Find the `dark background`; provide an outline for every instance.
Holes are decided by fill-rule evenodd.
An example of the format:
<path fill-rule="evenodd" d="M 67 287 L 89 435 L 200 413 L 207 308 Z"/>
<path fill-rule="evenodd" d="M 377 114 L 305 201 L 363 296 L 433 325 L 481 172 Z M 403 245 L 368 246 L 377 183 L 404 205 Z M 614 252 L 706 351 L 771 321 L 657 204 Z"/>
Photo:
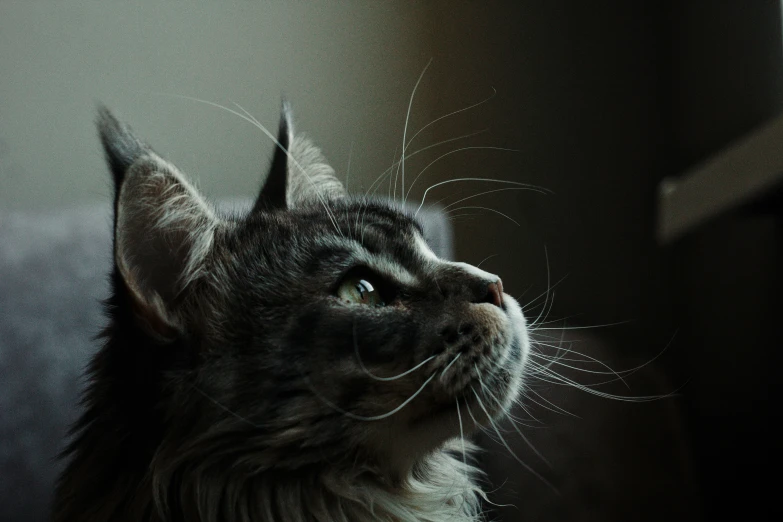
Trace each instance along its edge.
<path fill-rule="evenodd" d="M 662 428 L 659 416 L 673 414 L 685 446 L 680 460 L 693 474 L 657 468 L 639 485 L 615 488 L 616 495 L 637 495 L 636 520 L 767 519 L 777 511 L 780 393 L 777 376 L 781 361 L 781 204 L 779 189 L 710 221 L 669 245 L 661 246 L 656 239 L 657 186 L 664 177 L 677 177 L 777 115 L 783 102 L 783 55 L 780 1 L 685 1 L 665 2 L 509 2 L 502 11 L 476 4 L 454 12 L 444 4 L 433 20 L 433 37 L 440 38 L 445 27 L 454 46 L 435 58 L 477 77 L 492 77 L 505 87 L 491 106 L 489 120 L 510 146 L 522 144 L 522 157 L 477 158 L 471 168 L 488 170 L 553 189 L 556 195 L 545 198 L 522 193 L 497 199 L 523 223 L 523 240 L 509 239 L 508 228 L 491 218 L 457 224 L 457 256 L 478 263 L 490 243 L 502 254 L 485 265 L 503 276 L 508 287 L 519 289 L 532 283 L 538 295 L 545 274 L 543 249 L 546 245 L 553 282 L 569 275 L 557 288 L 551 318 L 581 314 L 568 324 L 594 325 L 626 320 L 627 324 L 600 329 L 596 336 L 626 361 L 653 357 L 673 340 L 657 363 L 668 384 L 658 390 L 680 390 L 672 411 L 663 414 L 659 406 L 635 405 L 633 414 L 625 407 L 591 403 L 593 410 L 614 409 L 612 423 L 637 414 L 649 437 Z M 446 99 L 460 91 L 445 81 L 436 98 Z M 670 442 L 658 442 L 628 458 L 645 459 L 641 455 Z M 649 503 L 667 507 L 661 512 L 640 509 Z"/>

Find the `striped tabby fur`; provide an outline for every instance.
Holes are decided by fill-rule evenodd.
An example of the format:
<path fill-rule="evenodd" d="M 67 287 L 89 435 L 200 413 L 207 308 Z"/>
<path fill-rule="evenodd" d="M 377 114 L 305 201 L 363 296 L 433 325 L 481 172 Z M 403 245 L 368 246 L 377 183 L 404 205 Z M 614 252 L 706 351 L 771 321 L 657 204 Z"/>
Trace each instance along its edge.
<path fill-rule="evenodd" d="M 250 214 L 225 216 L 211 207 L 184 176 L 102 108 L 99 119 L 100 134 L 115 184 L 114 261 L 103 346 L 90 365 L 84 408 L 64 457 L 69 461 L 57 487 L 54 521 L 196 521 L 478 521 L 481 492 L 475 481 L 478 471 L 470 465 L 470 445 L 463 436 L 507 411 L 520 388 L 528 341 L 524 317 L 497 277 L 469 265 L 441 260 L 427 247 L 416 219 L 392 203 L 348 196 L 317 148 L 292 132 L 287 110 L 283 110 L 277 148 L 268 177 Z M 382 306 L 341 299 L 340 289 L 351 277 L 369 280 L 384 302 Z"/>

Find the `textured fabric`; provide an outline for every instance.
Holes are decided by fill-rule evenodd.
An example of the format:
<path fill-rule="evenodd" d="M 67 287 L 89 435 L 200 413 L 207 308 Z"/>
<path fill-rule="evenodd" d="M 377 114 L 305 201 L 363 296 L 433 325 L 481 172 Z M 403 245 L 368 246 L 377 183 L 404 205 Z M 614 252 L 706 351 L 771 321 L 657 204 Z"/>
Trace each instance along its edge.
<path fill-rule="evenodd" d="M 106 276 L 110 261 L 110 210 L 106 206 L 85 208 L 47 215 L 32 215 L 20 213 L 0 215 L 0 441 L 0 520 L 10 521 L 45 520 L 53 483 L 60 468 L 55 460 L 68 424 L 75 419 L 80 376 L 83 366 L 98 344 L 92 340 L 101 326 L 100 300 L 108 290 Z"/>
<path fill-rule="evenodd" d="M 107 275 L 111 265 L 111 213 L 108 205 L 97 205 L 63 211 L 37 214 L 0 212 L 0 520 L 4 522 L 46 521 L 54 482 L 61 468 L 55 457 L 60 450 L 68 426 L 78 415 L 78 398 L 84 366 L 99 344 L 94 339 L 104 324 L 100 302 L 108 293 Z M 434 251 L 443 257 L 450 258 L 452 253 L 451 232 L 447 218 L 442 213 L 423 210 L 421 216 L 427 238 Z M 220 207 L 239 210 L 250 207 L 248 201 L 226 201 Z"/>

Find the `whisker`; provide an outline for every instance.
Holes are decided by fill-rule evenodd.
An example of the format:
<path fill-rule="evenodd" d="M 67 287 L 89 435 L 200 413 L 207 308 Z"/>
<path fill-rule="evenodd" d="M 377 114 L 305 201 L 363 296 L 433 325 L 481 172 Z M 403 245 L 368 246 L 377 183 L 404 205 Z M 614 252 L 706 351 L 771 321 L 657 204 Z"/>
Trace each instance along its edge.
<path fill-rule="evenodd" d="M 465 471 L 466 475 L 466 483 L 469 483 L 469 480 L 467 476 L 467 472 L 466 453 L 463 426 L 462 420 L 459 403 L 459 398 L 455 398 L 456 407 L 460 432 L 460 438 L 462 450 L 462 458 Z"/>
<path fill-rule="evenodd" d="M 424 126 L 416 132 L 408 142 L 407 145 L 408 147 L 412 143 L 419 134 L 432 125 L 446 118 L 471 109 L 475 107 L 479 106 L 489 101 L 496 96 L 497 90 L 492 86 L 493 94 L 483 100 L 479 102 L 469 106 L 449 113 L 439 117 Z"/>
<path fill-rule="evenodd" d="M 525 435 L 521 431 L 513 420 L 507 413 L 507 417 L 511 420 L 511 424 L 514 429 L 522 439 L 539 458 L 550 467 L 552 466 L 549 462 L 533 445 Z M 499 407 L 503 408 L 503 405 L 497 397 L 484 383 L 478 368 L 476 364 L 472 365 L 478 377 L 481 388 L 492 399 L 497 403 Z"/>
<path fill-rule="evenodd" d="M 371 378 L 375 380 L 385 382 L 397 380 L 417 370 L 432 360 L 436 358 L 435 354 L 424 360 L 412 368 L 400 374 L 390 377 L 380 377 L 375 375 L 367 369 L 360 355 L 358 343 L 356 337 L 356 326 L 354 321 L 353 328 L 353 340 L 355 355 L 362 370 Z"/>
<path fill-rule="evenodd" d="M 420 153 L 432 148 L 454 141 L 471 137 L 481 134 L 487 131 L 487 128 L 474 132 L 443 140 L 427 146 L 418 149 L 410 153 L 406 154 L 405 159 L 409 159 Z M 397 159 L 397 149 L 395 149 L 394 155 L 394 159 L 390 167 L 389 167 L 380 174 L 366 192 L 365 197 L 371 194 L 369 193 L 384 176 L 391 173 L 396 166 L 398 169 L 403 158 Z M 391 178 L 390 176 L 388 197 L 391 198 Z M 377 193 L 377 188 L 375 190 Z"/>
<path fill-rule="evenodd" d="M 573 314 L 565 317 L 548 320 L 537 323 L 539 325 L 546 324 L 550 324 L 560 322 L 564 322 L 570 319 L 571 319 L 585 315 L 580 313 L 581 314 Z"/>
<path fill-rule="evenodd" d="M 346 190 L 348 190 L 350 176 L 350 172 L 352 157 L 354 146 L 354 140 L 352 140 L 350 145 L 348 158 L 347 162 L 345 182 L 344 181 Z"/>
<path fill-rule="evenodd" d="M 532 191 L 547 194 L 552 193 L 547 189 L 529 184 L 504 180 L 500 180 L 489 178 L 455 178 L 436 183 L 425 190 L 418 208 L 416 214 L 419 212 L 425 201 L 429 191 L 445 184 L 464 181 L 484 181 L 511 184 L 521 187 L 525 187 Z M 518 152 L 520 150 L 501 147 L 489 146 L 471 146 L 469 147 L 464 147 L 445 153 L 434 160 L 421 170 L 409 187 L 408 194 L 409 194 L 417 180 L 424 174 L 424 172 L 437 162 L 450 155 L 455 153 L 470 150 L 495 150 L 513 152 Z"/>
<path fill-rule="evenodd" d="M 446 210 L 454 205 L 467 200 L 488 194 L 499 192 L 507 191 L 522 190 L 529 190 L 525 187 L 504 187 L 506 188 L 495 189 L 478 193 L 462 198 L 447 205 L 442 210 Z"/>
<path fill-rule="evenodd" d="M 441 378 L 445 373 L 459 358 L 462 354 L 462 352 L 460 352 L 442 371 L 440 375 L 441 375 Z"/>
<path fill-rule="evenodd" d="M 581 417 L 561 407 L 556 405 L 544 397 L 536 391 L 528 387 L 527 391 L 535 395 L 550 406 L 540 403 L 531 397 L 529 393 L 526 393 L 525 398 L 529 400 L 538 406 L 548 410 L 554 413 L 563 414 L 568 415 L 572 417 L 581 419 Z"/>
<path fill-rule="evenodd" d="M 520 464 L 529 472 L 551 489 L 559 496 L 560 492 L 548 481 L 517 456 L 503 437 L 492 418 L 488 412 L 475 389 L 471 385 L 471 389 L 479 405 L 497 434 L 500 440 L 505 447 L 514 459 Z"/>
<path fill-rule="evenodd" d="M 548 296 L 548 292 L 554 289 L 568 277 L 568 275 L 566 275 L 561 278 L 553 285 L 552 284 L 551 288 L 547 282 L 547 290 L 538 295 L 534 298 L 527 302 L 525 306 L 521 307 L 523 311 L 527 311 L 530 309 L 530 305 L 538 301 L 541 297 Z M 549 274 L 548 262 L 547 258 L 547 270 Z"/>
<path fill-rule="evenodd" d="M 548 258 L 548 251 L 545 245 L 544 249 L 546 262 L 547 273 L 546 286 L 547 284 L 546 298 L 545 296 L 544 306 L 536 319 L 531 323 L 531 327 L 537 323 L 541 318 L 542 314 L 546 308 L 546 304 L 549 297 L 549 292 L 553 289 L 550 285 L 551 280 L 550 279 L 551 275 L 550 266 Z"/>
<path fill-rule="evenodd" d="M 630 390 L 630 387 L 620 374 L 610 368 L 610 371 L 606 372 L 604 371 L 590 370 L 566 364 L 557 359 L 551 359 L 541 355 L 530 352 L 530 357 L 537 357 L 548 361 L 552 364 L 556 364 L 563 367 L 586 373 L 601 375 L 614 375 L 619 380 Z"/>
<path fill-rule="evenodd" d="M 613 394 L 606 392 L 602 392 L 592 387 L 610 383 L 615 381 L 606 381 L 589 386 L 578 383 L 571 379 L 558 374 L 551 370 L 543 368 L 542 373 L 552 379 L 546 381 L 553 384 L 571 386 L 585 392 L 596 396 L 624 402 L 632 402 L 637 403 L 650 402 L 668 397 L 674 396 L 682 387 L 668 394 L 660 395 L 637 396 L 633 397 Z M 531 364 L 536 365 L 537 363 L 531 361 Z"/>
<path fill-rule="evenodd" d="M 505 214 L 497 210 L 491 208 L 479 206 L 462 206 L 464 207 L 459 207 L 444 213 L 447 215 L 452 212 L 469 209 L 473 209 L 484 210 L 496 213 L 507 219 L 519 227 L 521 226 L 517 221 Z"/>
<path fill-rule="evenodd" d="M 346 411 L 326 398 L 316 392 L 309 379 L 305 375 L 303 378 L 317 398 L 336 411 L 352 419 L 362 421 L 375 421 L 384 419 L 389 417 L 400 411 L 419 395 L 430 382 L 438 375 L 435 371 L 420 387 L 420 388 L 401 404 L 392 410 L 386 413 L 374 416 L 362 416 Z"/>
<path fill-rule="evenodd" d="M 410 97 L 403 134 L 402 147 L 402 174 L 401 195 L 403 195 L 405 191 L 405 153 L 407 146 L 406 139 L 409 120 L 413 102 L 416 91 L 424 75 L 432 62 L 432 57 L 422 71 L 414 87 Z M 407 196 L 407 194 L 402 197 L 402 202 L 405 203 Z M 396 194 L 396 181 L 395 183 L 395 196 Z"/>
<path fill-rule="evenodd" d="M 490 259 L 495 257 L 499 255 L 500 254 L 494 254 L 490 255 L 481 260 L 476 266 L 476 268 L 480 268 L 480 267 L 482 264 Z"/>
<path fill-rule="evenodd" d="M 631 320 L 625 320 L 621 321 L 596 325 L 577 326 L 567 327 L 559 327 L 555 328 L 551 327 L 541 328 L 535 327 L 534 331 L 546 330 L 544 331 L 553 330 L 579 330 L 599 328 L 603 328 L 621 325 L 628 324 L 632 322 Z"/>
<path fill-rule="evenodd" d="M 628 386 L 621 376 L 627 377 L 647 366 L 663 355 L 672 344 L 677 332 L 675 332 L 666 345 L 659 353 L 647 361 L 635 367 L 629 369 L 616 371 L 606 364 L 599 360 L 577 351 L 569 349 L 558 348 L 565 352 L 574 353 L 590 360 L 578 359 L 566 359 L 560 358 L 560 360 L 565 360 L 573 362 L 593 362 L 607 368 L 610 372 L 593 372 L 596 373 L 601 373 L 606 375 L 611 374 L 617 375 L 618 379 L 607 381 L 605 383 L 615 382 L 617 380 L 621 380 Z M 531 354 L 536 355 L 541 358 L 548 359 L 547 355 L 541 354 Z M 547 346 L 552 346 L 544 343 L 535 343 Z M 575 368 L 582 371 L 587 371 L 579 368 Z"/>

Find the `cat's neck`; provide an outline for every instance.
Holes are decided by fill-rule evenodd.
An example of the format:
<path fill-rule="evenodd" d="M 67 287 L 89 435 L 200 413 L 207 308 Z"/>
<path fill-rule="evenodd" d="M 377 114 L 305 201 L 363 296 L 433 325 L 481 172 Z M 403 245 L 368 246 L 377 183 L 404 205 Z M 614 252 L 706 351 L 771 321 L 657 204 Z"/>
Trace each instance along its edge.
<path fill-rule="evenodd" d="M 243 471 L 231 473 L 224 469 L 211 471 L 195 468 L 177 485 L 178 491 L 167 496 L 189 499 L 193 504 L 176 506 L 179 513 L 171 519 L 210 521 L 265 521 L 284 520 L 294 522 L 310 522 L 318 520 L 365 522 L 384 520 L 403 522 L 474 522 L 478 519 L 480 490 L 475 486 L 471 477 L 476 470 L 444 451 L 427 456 L 405 480 L 397 484 L 389 484 L 371 469 L 318 466 L 291 471 L 269 470 L 250 476 Z"/>
<path fill-rule="evenodd" d="M 83 498 L 55 520 L 113 521 L 120 522 L 168 522 L 178 520 L 205 522 L 273 521 L 312 522 L 319 520 L 366 522 L 381 520 L 404 522 L 474 522 L 479 520 L 479 497 L 483 495 L 470 477 L 477 471 L 445 451 L 438 451 L 424 458 L 408 478 L 396 484 L 389 484 L 369 469 L 323 466 L 291 471 L 267 470 L 248 475 L 248 469 L 211 469 L 195 463 L 165 478 L 141 469 L 121 471 L 115 461 L 88 457 L 82 468 L 73 470 L 75 479 L 86 481 L 79 486 L 79 491 L 91 491 L 93 499 Z"/>

